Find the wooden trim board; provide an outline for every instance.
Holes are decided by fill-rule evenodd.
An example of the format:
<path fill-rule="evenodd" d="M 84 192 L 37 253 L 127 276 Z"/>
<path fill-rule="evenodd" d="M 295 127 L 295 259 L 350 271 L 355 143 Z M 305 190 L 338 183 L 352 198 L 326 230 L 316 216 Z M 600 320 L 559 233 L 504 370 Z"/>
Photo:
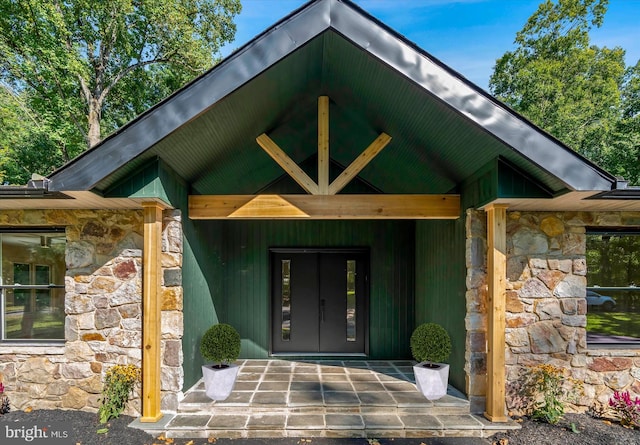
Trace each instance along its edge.
<path fill-rule="evenodd" d="M 364 195 L 301 195 L 189 195 L 189 219 L 237 219 L 241 218 L 252 219 L 310 219 L 456 219 L 460 217 L 460 195 L 378 195 L 374 194 Z"/>

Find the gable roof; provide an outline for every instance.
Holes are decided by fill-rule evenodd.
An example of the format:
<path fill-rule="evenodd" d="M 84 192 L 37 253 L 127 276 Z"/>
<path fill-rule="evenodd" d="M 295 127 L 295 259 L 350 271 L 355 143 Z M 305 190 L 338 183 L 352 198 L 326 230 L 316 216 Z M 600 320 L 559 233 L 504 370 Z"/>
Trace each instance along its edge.
<path fill-rule="evenodd" d="M 272 26 L 203 75 L 49 176 L 50 192 L 94 191 L 103 194 L 151 161 L 160 158 L 190 185 L 193 193 L 210 194 L 255 193 L 282 176 L 282 170 L 255 144 L 255 137 L 266 131 L 298 164 L 315 154 L 317 97 L 326 94 L 331 98 L 331 158 L 339 164 L 346 165 L 382 130 L 394 137 L 390 145 L 359 176 L 385 193 L 446 193 L 454 190 L 481 167 L 499 157 L 540 184 L 552 197 L 572 192 L 607 192 L 616 188 L 616 179 L 523 118 L 451 69 L 347 0 L 313 0 Z"/>

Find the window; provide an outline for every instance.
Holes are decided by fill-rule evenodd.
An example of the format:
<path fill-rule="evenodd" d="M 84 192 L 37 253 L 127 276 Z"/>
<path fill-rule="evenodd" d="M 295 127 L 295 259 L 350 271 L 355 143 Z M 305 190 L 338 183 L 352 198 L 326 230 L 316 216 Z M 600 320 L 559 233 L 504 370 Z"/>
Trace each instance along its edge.
<path fill-rule="evenodd" d="M 349 342 L 354 342 L 357 340 L 356 335 L 356 290 L 356 260 L 347 260 L 347 279 L 346 302 L 346 318 L 347 340 Z"/>
<path fill-rule="evenodd" d="M 640 231 L 608 230 L 594 230 L 587 231 L 586 251 L 587 267 L 587 339 L 589 344 L 628 345 L 640 345 Z"/>
<path fill-rule="evenodd" d="M 4 230 L 0 232 L 1 247 L 0 252 L 1 273 L 0 280 L 1 301 L 0 322 L 1 340 L 31 341 L 38 340 L 64 340 L 64 301 L 65 249 L 66 241 L 63 229 L 45 229 L 47 230 L 13 231 Z"/>
<path fill-rule="evenodd" d="M 291 279 L 291 260 L 287 259 L 281 261 L 282 279 L 282 328 L 281 332 L 283 341 L 290 341 L 291 333 L 291 289 L 290 285 Z"/>

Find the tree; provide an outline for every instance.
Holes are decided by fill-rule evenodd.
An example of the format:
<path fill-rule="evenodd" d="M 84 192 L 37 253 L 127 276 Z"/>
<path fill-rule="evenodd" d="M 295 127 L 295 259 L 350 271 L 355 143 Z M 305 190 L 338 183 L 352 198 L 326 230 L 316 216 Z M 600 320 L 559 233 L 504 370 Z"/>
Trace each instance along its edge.
<path fill-rule="evenodd" d="M 25 184 L 31 177 L 32 172 L 47 172 L 62 164 L 62 153 L 56 149 L 56 144 L 54 140 L 56 133 L 40 120 L 34 112 L 30 109 L 24 96 L 17 93 L 7 86 L 0 84 L 0 137 L 0 183 Z"/>
<path fill-rule="evenodd" d="M 0 0 L 0 79 L 26 103 L 41 127 L 47 127 L 50 141 L 65 163 L 83 150 L 98 143 L 103 135 L 114 130 L 213 65 L 222 45 L 232 40 L 235 34 L 233 19 L 241 10 L 240 0 Z"/>
<path fill-rule="evenodd" d="M 489 85 L 492 93 L 523 115 L 589 159 L 617 175 L 623 175 L 633 182 L 640 184 L 638 133 L 628 131 L 637 123 L 639 69 L 626 69 L 624 59 L 625 51 L 620 48 L 600 48 L 590 44 L 589 30 L 602 24 L 607 8 L 607 0 L 560 0 L 556 3 L 548 0 L 542 3 L 515 38 L 516 49 L 505 53 L 496 63 Z"/>

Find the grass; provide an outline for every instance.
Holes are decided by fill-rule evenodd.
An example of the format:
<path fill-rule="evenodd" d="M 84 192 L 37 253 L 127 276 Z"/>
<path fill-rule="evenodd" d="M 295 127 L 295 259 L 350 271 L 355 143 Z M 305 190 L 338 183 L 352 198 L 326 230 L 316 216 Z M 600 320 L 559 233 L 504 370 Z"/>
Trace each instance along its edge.
<path fill-rule="evenodd" d="M 629 336 L 640 337 L 640 313 L 632 312 L 589 312 L 587 315 L 587 331 L 590 332 L 604 335 L 621 336 Z"/>
<path fill-rule="evenodd" d="M 64 334 L 64 317 L 53 313 L 37 312 L 34 319 L 31 334 L 31 338 L 42 339 L 47 339 L 62 338 Z M 14 312 L 6 315 L 5 337 L 9 339 L 18 339 L 22 337 L 22 322 L 23 312 Z"/>

